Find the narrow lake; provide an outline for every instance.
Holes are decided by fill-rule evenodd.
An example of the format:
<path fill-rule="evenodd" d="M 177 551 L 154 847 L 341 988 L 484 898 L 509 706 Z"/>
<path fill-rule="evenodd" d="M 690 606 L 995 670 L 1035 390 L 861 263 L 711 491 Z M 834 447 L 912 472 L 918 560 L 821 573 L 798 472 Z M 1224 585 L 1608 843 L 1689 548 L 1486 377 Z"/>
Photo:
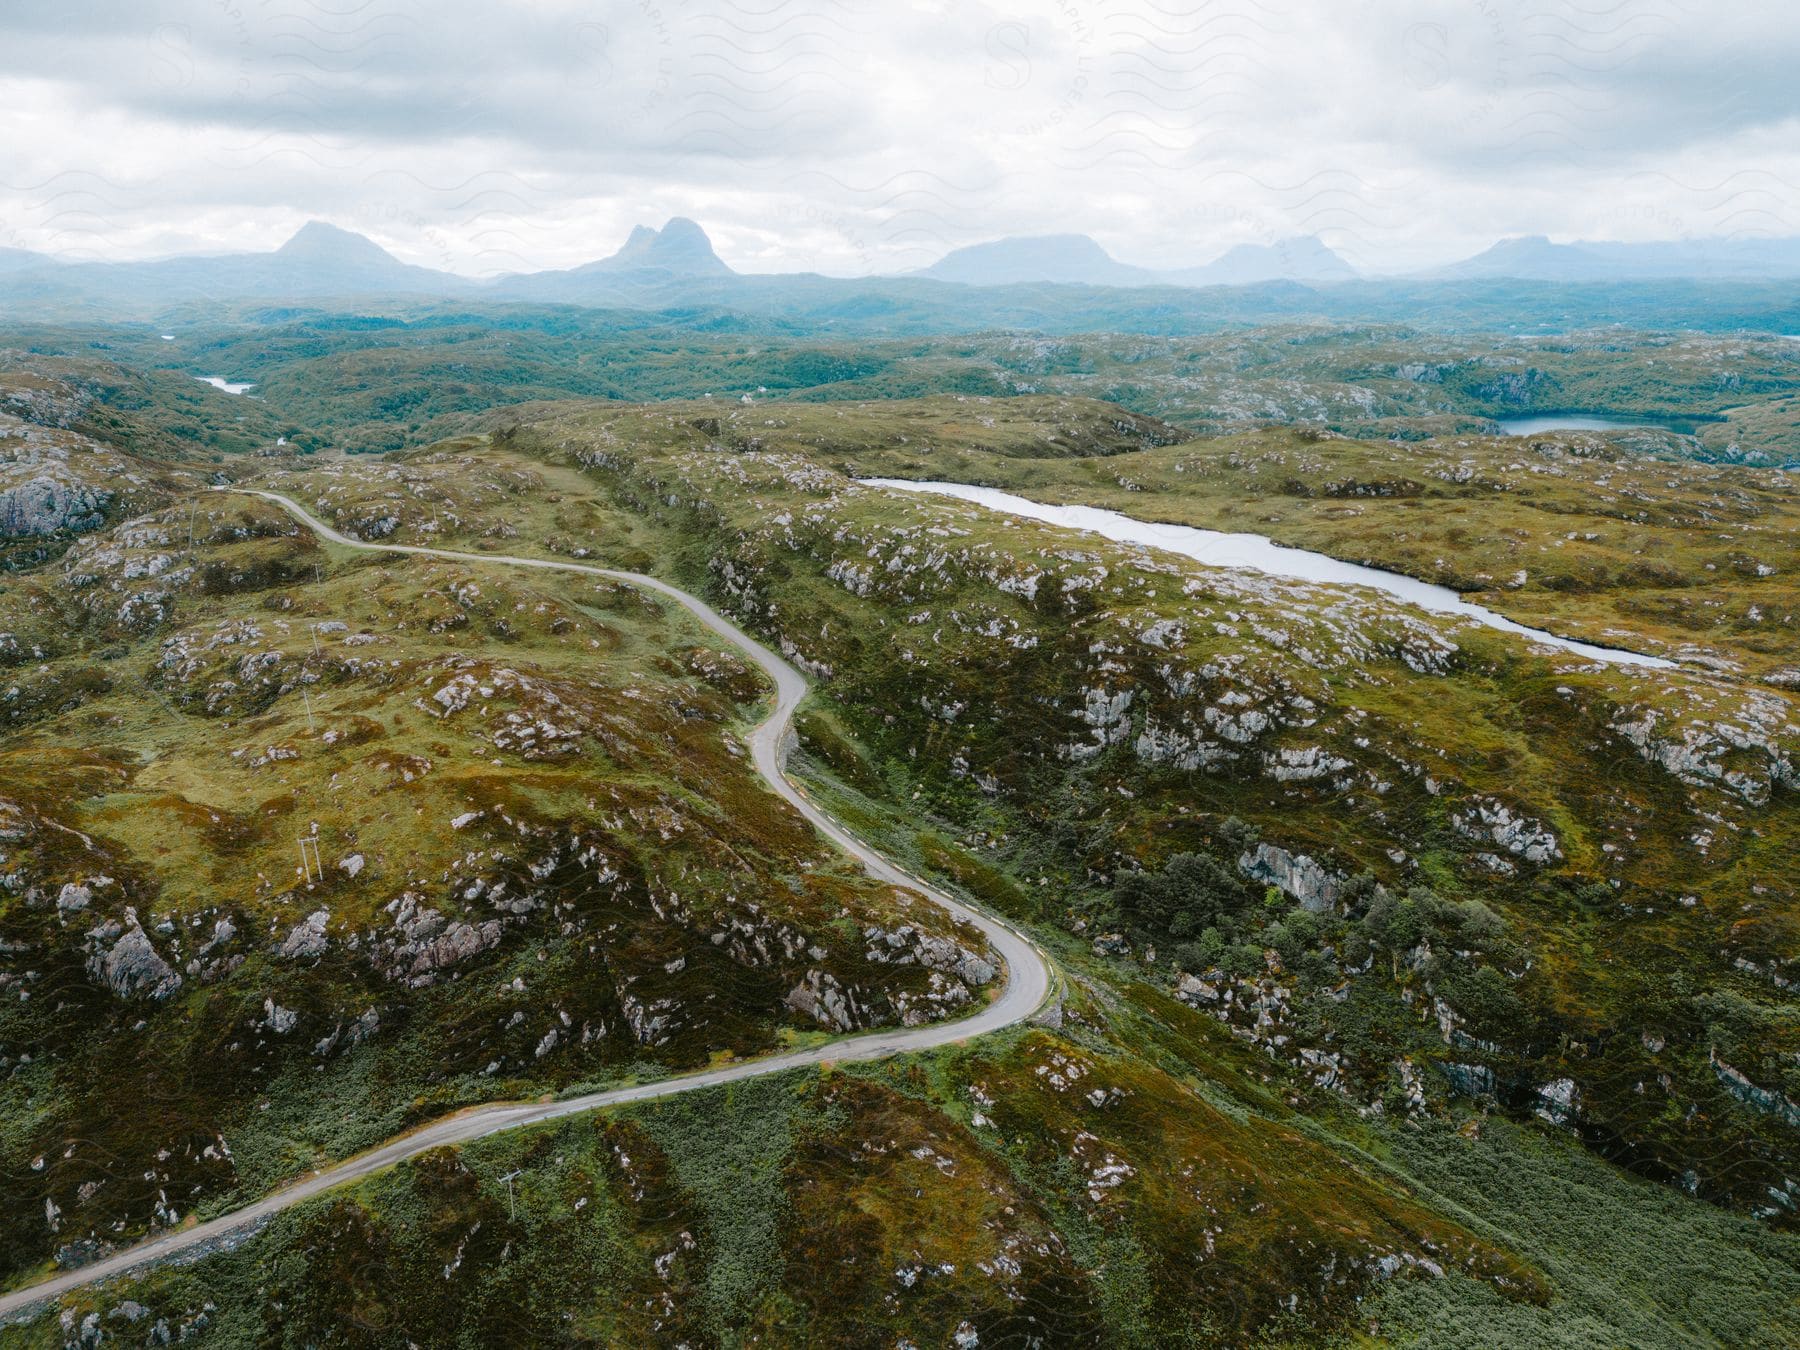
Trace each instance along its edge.
<path fill-rule="evenodd" d="M 1387 571 L 1342 561 L 1320 553 L 1279 545 L 1261 535 L 1223 532 L 1144 521 L 1112 511 L 1084 506 L 1043 504 L 996 489 L 955 483 L 876 478 L 856 480 L 870 486 L 952 497 L 998 511 L 1098 535 L 1115 542 L 1137 544 L 1177 554 L 1209 566 L 1254 571 L 1281 578 L 1371 588 L 1427 611 L 1462 616 L 1497 630 L 1521 636 L 1603 662 L 1671 669 L 1676 663 L 1663 658 L 1584 643 L 1523 625 L 1464 599 L 1454 590 Z"/>
<path fill-rule="evenodd" d="M 253 382 L 234 383 L 217 376 L 195 377 L 194 378 L 226 393 L 234 395 L 242 395 L 255 386 Z"/>
<path fill-rule="evenodd" d="M 1526 435 L 1559 430 L 1597 430 L 1659 428 L 1681 435 L 1695 435 L 1701 423 L 1699 419 L 1643 415 L 1635 417 L 1576 414 L 1546 414 L 1540 415 L 1493 419 L 1503 435 Z"/>

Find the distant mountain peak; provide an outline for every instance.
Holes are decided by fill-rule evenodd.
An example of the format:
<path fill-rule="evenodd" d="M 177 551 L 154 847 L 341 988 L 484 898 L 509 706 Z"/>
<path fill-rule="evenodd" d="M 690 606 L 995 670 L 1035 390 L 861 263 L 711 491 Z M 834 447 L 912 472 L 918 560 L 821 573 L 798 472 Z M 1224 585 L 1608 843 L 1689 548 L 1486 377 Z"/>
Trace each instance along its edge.
<path fill-rule="evenodd" d="M 1357 273 L 1316 235 L 1291 237 L 1266 244 L 1240 244 L 1207 266 L 1160 272 L 1120 262 L 1088 235 L 1070 233 L 1009 237 L 956 249 L 912 276 L 979 285 L 1034 283 L 1075 283 L 1102 286 L 1245 284 L 1274 281 L 1325 282 L 1353 279 Z"/>
<path fill-rule="evenodd" d="M 1435 275 L 1451 277 L 1513 277 L 1564 280 L 1580 280 L 1605 266 L 1581 244 L 1554 242 L 1544 234 L 1504 236 L 1476 255 L 1438 270 Z"/>
<path fill-rule="evenodd" d="M 0 247 L 0 272 L 21 271 L 36 267 L 56 265 L 56 260 L 30 251 L 8 247 Z"/>
<path fill-rule="evenodd" d="M 616 253 L 594 266 L 606 270 L 654 270 L 688 276 L 730 275 L 732 270 L 716 254 L 704 229 L 696 221 L 680 216 L 671 218 L 658 230 L 641 224 L 634 226 L 624 245 Z"/>
<path fill-rule="evenodd" d="M 1316 234 L 1286 237 L 1264 244 L 1242 243 L 1234 246 L 1210 264 L 1170 274 L 1172 278 L 1186 284 L 1251 284 L 1277 281 L 1324 282 L 1351 280 L 1356 276 L 1356 271 Z"/>
<path fill-rule="evenodd" d="M 1503 238 L 1476 255 L 1424 274 L 1435 278 L 1503 278 L 1564 281 L 1605 281 L 1710 278 L 1767 279 L 1800 276 L 1800 238 L 1721 237 L 1642 241 L 1575 240 L 1558 243 L 1541 234 Z"/>
<path fill-rule="evenodd" d="M 277 257 L 300 263 L 391 267 L 402 265 L 393 256 L 365 236 L 315 219 L 307 223 L 276 251 Z"/>
<path fill-rule="evenodd" d="M 1566 250 L 1573 246 L 1554 243 L 1546 234 L 1530 234 L 1504 237 L 1493 244 L 1485 252 L 1491 255 L 1527 255 L 1550 254 Z"/>
<path fill-rule="evenodd" d="M 1153 273 L 1115 260 L 1097 241 L 1084 234 L 1066 233 L 1028 236 L 1011 236 L 954 249 L 935 263 L 913 274 L 920 277 L 980 285 L 1035 283 L 1073 283 L 1103 285 L 1139 285 L 1154 280 Z"/>
<path fill-rule="evenodd" d="M 658 237 L 665 244 L 673 241 L 702 242 L 710 250 L 710 240 L 701 226 L 690 218 L 678 216 L 667 220 Z"/>

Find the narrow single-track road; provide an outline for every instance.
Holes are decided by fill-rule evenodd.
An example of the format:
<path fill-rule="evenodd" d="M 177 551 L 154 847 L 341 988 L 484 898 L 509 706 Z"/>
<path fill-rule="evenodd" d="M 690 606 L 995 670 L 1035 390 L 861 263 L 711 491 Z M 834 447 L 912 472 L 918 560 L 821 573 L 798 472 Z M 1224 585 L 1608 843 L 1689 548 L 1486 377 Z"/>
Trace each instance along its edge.
<path fill-rule="evenodd" d="M 749 738 L 754 766 L 773 790 L 877 880 L 912 889 L 979 930 L 1004 961 L 1005 983 L 997 996 L 973 1016 L 919 1027 L 884 1029 L 837 1039 L 803 1050 L 746 1060 L 677 1077 L 545 1103 L 499 1103 L 463 1111 L 312 1174 L 236 1211 L 144 1242 L 92 1264 L 0 1296 L 0 1319 L 8 1318 L 74 1288 L 104 1280 L 220 1240 L 262 1222 L 282 1210 L 431 1149 L 617 1104 L 660 1098 L 825 1062 L 868 1061 L 970 1039 L 1029 1019 L 1050 993 L 1050 966 L 1038 947 L 1014 927 L 963 903 L 896 866 L 821 811 L 784 773 L 785 750 L 793 713 L 808 689 L 804 675 L 697 597 L 651 576 L 570 562 L 392 544 L 371 544 L 346 537 L 280 493 L 251 489 L 217 489 L 257 496 L 275 503 L 328 542 L 363 551 L 432 557 L 484 567 L 508 566 L 591 575 L 626 583 L 672 600 L 748 656 L 774 680 L 776 703 Z"/>

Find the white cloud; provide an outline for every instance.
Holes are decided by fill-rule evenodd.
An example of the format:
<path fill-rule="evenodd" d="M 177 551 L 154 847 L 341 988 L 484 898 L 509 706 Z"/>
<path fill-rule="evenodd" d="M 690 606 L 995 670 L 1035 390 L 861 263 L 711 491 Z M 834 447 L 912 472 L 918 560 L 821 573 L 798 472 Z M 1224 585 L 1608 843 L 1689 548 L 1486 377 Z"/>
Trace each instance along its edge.
<path fill-rule="evenodd" d="M 1203 262 L 1233 244 L 1314 231 L 1366 267 L 1405 266 L 1467 253 L 1508 232 L 1619 238 L 1800 231 L 1800 152 L 1790 74 L 1800 56 L 1800 14 L 1747 0 L 1704 7 L 1677 0 L 925 0 L 877 9 L 840 0 L 371 0 L 357 7 L 312 0 L 265 6 L 242 0 L 12 0 L 0 14 L 0 243 L 119 258 L 161 251 L 271 246 L 313 215 L 367 232 L 412 261 L 476 272 L 576 264 L 610 251 L 633 223 L 686 213 L 708 225 L 726 258 L 747 269 L 869 272 L 922 264 L 949 247 L 1004 233 L 1088 231 L 1127 261 L 1173 266 Z"/>

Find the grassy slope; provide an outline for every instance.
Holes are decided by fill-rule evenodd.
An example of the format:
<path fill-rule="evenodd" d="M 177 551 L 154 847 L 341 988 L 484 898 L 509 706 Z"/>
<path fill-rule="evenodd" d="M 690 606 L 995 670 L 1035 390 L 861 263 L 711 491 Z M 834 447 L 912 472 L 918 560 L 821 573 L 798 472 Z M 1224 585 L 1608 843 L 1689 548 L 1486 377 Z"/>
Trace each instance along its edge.
<path fill-rule="evenodd" d="M 1620 753 L 1587 770 L 1554 683 L 1604 707 L 1619 691 L 1603 673 L 1533 670 L 1476 635 L 1447 674 L 1418 675 L 1397 658 L 1427 635 L 1360 611 L 1345 617 L 1376 644 L 1365 680 L 1263 651 L 1252 621 L 1317 640 L 1304 609 L 1255 594 L 1158 596 L 1172 578 L 1094 549 L 1073 563 L 1044 537 L 885 499 L 841 500 L 833 475 L 798 468 L 781 441 L 747 457 L 702 451 L 718 434 L 675 409 L 634 422 L 564 423 L 532 433 L 549 465 L 468 447 L 391 466 L 372 479 L 328 467 L 291 484 L 352 530 L 398 517 L 388 537 L 594 556 L 705 577 L 708 560 L 755 566 L 763 587 L 735 599 L 837 673 L 803 729 L 815 783 L 844 818 L 999 909 L 1040 923 L 1073 978 L 1062 1025 L 851 1075 L 785 1079 L 495 1140 L 421 1161 L 282 1219 L 246 1249 L 140 1282 L 129 1292 L 153 1311 L 125 1334 L 206 1321 L 224 1341 L 473 1344 L 499 1334 L 580 1341 L 801 1339 L 834 1344 L 942 1341 L 965 1320 L 988 1344 L 1030 1332 L 1123 1343 L 1309 1338 L 1346 1326 L 1449 1345 L 1506 1332 L 1561 1344 L 1740 1342 L 1785 1338 L 1799 1258 L 1789 1237 L 1619 1174 L 1573 1146 L 1491 1119 L 1464 1129 L 1365 1119 L 1222 1024 L 1171 999 L 1161 970 L 1103 959 L 1062 930 L 1101 885 L 1123 858 L 1166 854 L 1228 810 L 1263 819 L 1343 864 L 1381 863 L 1386 840 L 1428 841 L 1418 862 L 1441 884 L 1489 897 L 1537 952 L 1567 1018 L 1642 1016 L 1620 991 L 1655 989 L 1727 930 L 1726 905 L 1759 852 L 1730 837 L 1723 868 L 1672 852 L 1685 796 Z M 1328 710 L 1303 739 L 1350 751 L 1330 726 L 1337 708 L 1360 712 L 1358 733 L 1437 761 L 1460 789 L 1516 792 L 1553 822 L 1583 868 L 1674 878 L 1703 891 L 1703 911 L 1652 922 L 1564 908 L 1556 890 L 1472 876 L 1431 803 L 1148 769 L 1115 750 L 1078 774 L 1034 764 L 1032 746 L 1090 734 L 1055 703 L 1092 673 L 1087 644 L 1154 707 L 1154 674 L 1118 646 L 1156 618 L 1223 602 L 1237 631 L 1206 659 L 1240 652 L 1250 674 Z M 899 605 L 821 576 L 828 561 L 884 561 L 886 530 L 911 539 L 920 522 L 940 522 L 985 571 Z M 977 630 L 993 617 L 1046 641 L 1059 621 L 990 588 L 1030 567 L 1087 573 L 1104 557 L 1116 583 L 1074 618 L 1079 646 L 991 655 Z M 908 409 L 886 424 L 816 429 L 846 454 L 882 451 L 937 409 Z M 1359 1312 L 1376 1261 L 1389 1254 L 1470 1272 L 1444 1280 L 1401 1279 Z M 1612 780 L 1625 781 L 1637 849 L 1616 863 L 1598 848 Z M 1004 456 L 1043 442 L 1043 416 L 1009 433 L 1004 405 L 976 434 Z M 1686 1093 L 1706 1087 L 1703 1025 L 1667 1056 Z M 1044 794 L 1035 810 L 973 790 L 968 774 L 988 770 Z M 1108 843 L 1071 855 L 1045 831 L 1060 816 Z M 1408 1052 L 1431 1054 L 1437 1029 L 1413 1017 L 1398 1024 Z M 1719 1253 L 1691 1278 L 1669 1275 L 1675 1251 Z M 898 625 L 924 598 L 947 621 L 932 632 Z M 590 480 L 561 453 L 577 446 L 607 455 Z M 524 1167 L 516 1218 L 498 1177 Z M 104 1315 L 122 1295 L 100 1291 L 72 1301 Z M 1466 1118 L 1433 1084 L 1431 1117 Z M 914 720 L 920 694 L 958 714 Z M 1630 956 L 1613 974 L 1595 963 L 1607 951 Z M 1732 942 L 1781 941 L 1732 925 Z M 1051 701 L 1031 712 L 1014 691 Z"/>
<path fill-rule="evenodd" d="M 1710 1057 L 1762 1053 L 1750 1077 L 1782 1083 L 1796 1024 L 1769 974 L 1793 958 L 1792 869 L 1783 851 L 1794 824 L 1785 776 L 1794 731 L 1785 699 L 1700 675 L 1655 676 L 1524 655 L 1515 641 L 1464 627 L 1446 665 L 1434 667 L 1438 631 L 1385 608 L 1339 604 L 1329 620 L 1285 591 L 1085 542 L 964 508 L 847 489 L 842 479 L 794 453 L 734 455 L 693 448 L 679 409 L 644 414 L 607 412 L 544 425 L 541 444 L 586 455 L 615 492 L 649 515 L 712 539 L 710 569 L 733 604 L 784 632 L 804 656 L 833 670 L 832 692 L 880 755 L 902 757 L 938 800 L 976 832 L 1010 836 L 1009 853 L 1083 895 L 1113 873 L 1200 843 L 1227 812 L 1253 820 L 1276 842 L 1401 886 L 1421 882 L 1498 907 L 1531 960 L 1510 1024 L 1495 1026 L 1501 1079 L 1571 1077 L 1590 1097 L 1590 1118 L 1615 1150 L 1664 1175 L 1695 1171 L 1753 1202 L 1782 1177 L 1783 1126 L 1733 1102 Z M 1551 865 L 1494 870 L 1461 821 L 1484 800 L 1544 826 L 1563 855 Z M 1681 778 L 1634 747 L 1618 728 L 1650 714 L 1669 744 L 1715 745 L 1720 773 L 1762 774 L 1760 780 Z M 1315 751 L 1342 767 L 1279 780 L 1280 751 Z M 1171 740 L 1214 758 L 1210 772 L 1181 773 L 1166 761 Z M 1763 716 L 1768 748 L 1733 748 L 1736 718 Z M 1118 745 L 1077 773 L 1057 765 L 1105 742 Z M 1036 600 L 1002 588 L 1037 576 Z M 1073 823 L 1087 839 L 1049 845 Z M 1766 1162 L 1746 1171 L 1747 1142 Z M 1129 693 L 1128 716 L 1106 711 Z M 1231 720 L 1258 711 L 1268 726 Z M 991 774 L 999 796 L 974 787 Z M 1429 997 L 1415 1011 L 1429 1029 Z"/>
<path fill-rule="evenodd" d="M 1079 970 L 1067 1025 L 836 1077 L 799 1075 L 492 1140 L 406 1165 L 347 1194 L 285 1215 L 242 1251 L 71 1300 L 76 1319 L 135 1300 L 173 1329 L 199 1324 L 223 1339 L 282 1344 L 479 1344 L 498 1335 L 607 1345 L 679 1338 L 694 1343 L 931 1343 L 966 1325 L 989 1344 L 1032 1332 L 1058 1343 L 1214 1344 L 1247 1336 L 1307 1341 L 1346 1318 L 1357 1334 L 1451 1346 L 1508 1336 L 1561 1345 L 1781 1342 L 1800 1266 L 1794 1239 L 1614 1172 L 1571 1144 L 1477 1118 L 1460 1129 L 1360 1123 L 1316 1097 L 1298 1114 L 1263 1062 L 1204 1019 L 1126 982 L 1064 943 L 1060 959 Z M 1400 1253 L 1476 1272 L 1442 1281 L 1402 1278 L 1359 1307 L 1360 1262 Z M 1519 1255 L 1503 1259 L 1458 1233 L 1457 1222 Z M 840 783 L 814 775 L 840 812 L 855 805 Z M 905 818 L 885 818 L 893 838 L 910 837 Z M 515 1210 L 501 1176 L 518 1172 Z"/>
<path fill-rule="evenodd" d="M 195 1210 L 215 1210 L 457 1105 L 697 1066 L 718 1053 L 757 1054 L 815 1026 L 784 998 L 814 968 L 854 991 L 859 1025 L 946 1010 L 927 970 L 869 962 L 860 926 L 938 930 L 943 920 L 838 864 L 753 778 L 736 737 L 762 694 L 758 676 L 682 617 L 610 583 L 472 572 L 468 566 L 334 554 L 268 505 L 208 496 L 196 509 L 197 550 L 186 557 L 183 506 L 80 541 L 59 564 L 0 584 L 0 630 L 17 636 L 0 687 L 0 825 L 4 825 L 0 1053 L 10 1088 L 0 1113 L 0 1171 L 8 1177 L 5 1267 L 19 1273 L 63 1245 L 113 1241 Z M 103 955 L 138 926 L 179 987 L 106 986 Z M 292 934 L 314 913 L 326 915 L 323 953 L 286 951 Z M 467 949 L 418 952 L 456 922 L 469 924 Z M 324 877 L 300 878 L 299 837 L 315 838 Z M 407 907 L 440 913 L 430 931 L 403 933 Z M 64 887 L 85 888 L 86 907 L 58 906 Z"/>

